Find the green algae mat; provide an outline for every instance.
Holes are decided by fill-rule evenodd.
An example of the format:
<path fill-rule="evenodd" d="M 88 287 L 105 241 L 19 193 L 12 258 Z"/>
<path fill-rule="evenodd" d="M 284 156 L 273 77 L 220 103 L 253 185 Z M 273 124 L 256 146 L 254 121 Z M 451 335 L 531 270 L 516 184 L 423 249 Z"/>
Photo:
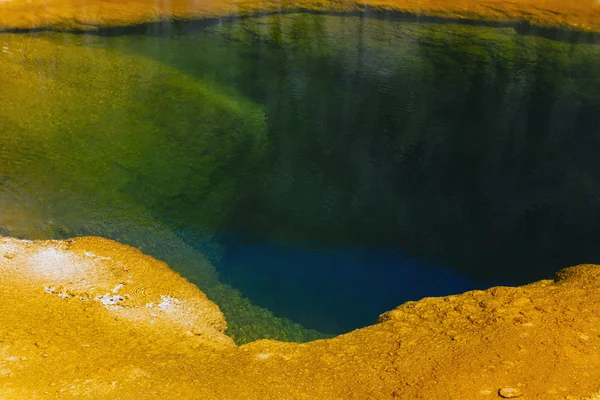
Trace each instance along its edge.
<path fill-rule="evenodd" d="M 600 211 L 596 196 L 600 177 L 593 158 L 599 148 L 600 48 L 588 37 L 556 32 L 552 38 L 520 34 L 512 28 L 407 22 L 373 18 L 295 14 L 242 19 L 238 21 L 143 26 L 120 36 L 55 33 L 2 34 L 0 112 L 0 233 L 27 238 L 60 238 L 96 234 L 130 244 L 166 262 L 197 285 L 223 309 L 229 324 L 228 332 L 239 344 L 261 338 L 307 341 L 373 323 L 377 315 L 407 300 L 483 287 L 495 283 L 517 283 L 546 277 L 563 266 L 600 259 L 599 231 L 591 217 Z M 367 251 L 367 261 L 354 269 L 299 258 L 277 262 L 274 255 L 230 261 L 223 235 L 242 235 L 251 243 L 312 244 L 337 249 L 373 248 L 425 260 L 417 265 L 378 269 L 379 258 Z M 299 264 L 302 274 L 287 262 Z"/>
<path fill-rule="evenodd" d="M 124 57 L 116 52 L 68 35 L 43 35 L 39 37 L 4 35 L 5 49 L 0 64 L 2 75 L 9 78 L 0 90 L 4 105 L 0 113 L 2 189 L 2 215 L 0 221 L 7 234 L 28 237 L 50 237 L 89 234 L 116 236 L 151 251 L 154 245 L 171 252 L 170 261 L 194 265 L 198 280 L 214 297 L 227 299 L 234 315 L 238 314 L 241 321 L 253 318 L 249 328 L 239 328 L 237 332 L 248 332 L 249 337 L 268 335 L 285 338 L 283 324 L 293 340 L 302 339 L 301 328 L 274 318 L 269 312 L 252 306 L 235 291 L 217 283 L 213 269 L 201 255 L 183 245 L 178 246 L 177 238 L 153 218 L 152 211 L 157 205 L 167 205 L 177 213 L 187 212 L 212 224 L 217 224 L 243 189 L 249 165 L 259 166 L 268 149 L 263 108 L 240 96 L 230 94 L 209 82 L 197 80 L 159 63 L 133 56 Z M 260 333 L 254 333 L 256 322 L 264 319 Z M 235 337 L 236 327 L 234 322 L 230 333 Z M 309 331 L 305 339 L 317 337 Z"/>

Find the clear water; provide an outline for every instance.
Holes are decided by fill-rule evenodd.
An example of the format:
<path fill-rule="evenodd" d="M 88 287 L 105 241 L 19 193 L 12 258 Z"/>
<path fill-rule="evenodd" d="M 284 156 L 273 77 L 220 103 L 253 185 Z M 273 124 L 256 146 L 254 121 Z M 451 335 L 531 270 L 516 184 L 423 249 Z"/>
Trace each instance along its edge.
<path fill-rule="evenodd" d="M 45 239 L 98 234 L 133 245 L 169 263 L 220 305 L 230 324 L 229 334 L 240 343 L 262 338 L 302 341 L 324 337 L 374 323 L 379 314 L 403 302 L 500 284 L 518 284 L 549 277 L 568 265 L 600 261 L 600 163 L 596 160 L 600 145 L 600 48 L 594 37 L 558 32 L 519 32 L 513 28 L 402 21 L 395 18 L 290 14 L 198 23 L 153 25 L 93 35 L 58 33 L 2 34 L 0 109 L 0 232 L 12 236 Z"/>

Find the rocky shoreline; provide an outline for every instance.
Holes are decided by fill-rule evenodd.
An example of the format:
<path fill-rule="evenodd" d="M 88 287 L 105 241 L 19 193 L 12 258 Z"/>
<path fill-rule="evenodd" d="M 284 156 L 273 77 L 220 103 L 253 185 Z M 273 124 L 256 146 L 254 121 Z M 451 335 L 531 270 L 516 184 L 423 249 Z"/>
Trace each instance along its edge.
<path fill-rule="evenodd" d="M 348 13 L 353 12 L 391 12 L 406 16 L 429 17 L 451 20 L 474 21 L 494 23 L 522 23 L 544 28 L 561 28 L 579 31 L 600 32 L 600 6 L 596 0 L 585 0 L 568 2 L 557 0 L 524 0 L 517 2 L 508 2 L 497 0 L 450 1 L 432 0 L 369 0 L 358 2 L 352 0 L 334 1 L 330 0 L 320 2 L 312 0 L 274 1 L 241 0 L 234 2 L 211 0 L 199 2 L 187 0 L 174 0 L 167 2 L 156 2 L 138 1 L 119 3 L 112 0 L 96 0 L 92 2 L 77 0 L 33 0 L 26 2 L 19 0 L 0 0 L 0 30 L 32 30 L 43 29 L 76 30 L 94 30 L 116 26 L 121 27 L 170 20 L 193 20 L 296 11 Z"/>
<path fill-rule="evenodd" d="M 226 323 L 217 306 L 195 287 L 162 263 L 130 247 L 95 236 L 64 241 L 23 241 L 7 238 L 0 239 L 0 315 L 0 395 L 3 399 L 68 398 L 279 399 L 390 399 L 507 398 L 582 399 L 598 397 L 600 377 L 600 266 L 586 265 L 561 270 L 554 281 L 546 280 L 519 288 L 499 287 L 452 296 L 409 302 L 381 316 L 378 324 L 331 339 L 299 344 L 264 340 L 237 347 L 225 334 Z"/>

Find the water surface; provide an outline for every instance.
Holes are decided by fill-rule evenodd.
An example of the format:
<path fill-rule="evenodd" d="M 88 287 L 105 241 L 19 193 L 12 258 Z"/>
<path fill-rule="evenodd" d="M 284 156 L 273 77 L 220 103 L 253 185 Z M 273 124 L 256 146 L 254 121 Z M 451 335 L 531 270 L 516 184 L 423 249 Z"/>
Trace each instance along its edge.
<path fill-rule="evenodd" d="M 5 234 L 33 238 L 64 237 L 97 234 L 128 243 L 166 261 L 205 291 L 225 312 L 232 336 L 240 342 L 266 337 L 288 340 L 309 340 L 371 324 L 379 314 L 403 302 L 501 284 L 518 284 L 549 277 L 564 266 L 600 261 L 598 174 L 600 83 L 600 49 L 592 38 L 556 34 L 550 38 L 505 27 L 410 22 L 396 18 L 289 14 L 200 23 L 146 26 L 122 35 L 83 35 L 47 33 L 3 36 L 9 51 L 0 57 L 0 68 L 9 79 L 0 89 L 4 107 L 0 111 L 0 207 L 0 227 Z"/>

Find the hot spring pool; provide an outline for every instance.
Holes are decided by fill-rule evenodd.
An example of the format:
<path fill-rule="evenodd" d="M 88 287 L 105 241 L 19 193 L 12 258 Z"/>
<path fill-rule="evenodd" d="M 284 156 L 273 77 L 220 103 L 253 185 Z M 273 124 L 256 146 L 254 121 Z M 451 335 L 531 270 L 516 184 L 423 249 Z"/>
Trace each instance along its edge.
<path fill-rule="evenodd" d="M 111 30 L 95 34 L 47 33 L 2 34 L 0 133 L 0 234 L 41 240 L 95 234 L 130 244 L 164 261 L 201 288 L 224 311 L 230 327 L 228 333 L 240 343 L 262 338 L 304 341 L 341 333 L 376 322 L 378 315 L 406 301 L 552 277 L 557 270 L 578 263 L 600 263 L 600 183 L 600 47 L 593 37 L 557 32 L 551 36 L 519 31 L 512 27 L 405 21 L 397 18 L 306 14 L 280 14 L 231 20 L 149 25 L 125 31 Z"/>

